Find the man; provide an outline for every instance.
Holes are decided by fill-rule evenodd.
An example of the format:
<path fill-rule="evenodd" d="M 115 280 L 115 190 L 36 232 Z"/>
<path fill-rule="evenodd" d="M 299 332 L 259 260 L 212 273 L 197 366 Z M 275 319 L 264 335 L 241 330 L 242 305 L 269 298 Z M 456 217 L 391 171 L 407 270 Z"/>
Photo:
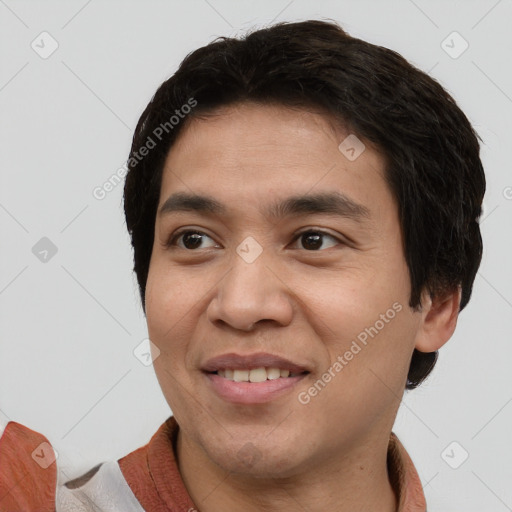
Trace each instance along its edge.
<path fill-rule="evenodd" d="M 134 249 L 135 270 L 147 321 L 156 374 L 173 415 L 145 446 L 117 461 L 96 466 L 88 474 L 57 489 L 57 510 L 199 511 L 308 510 L 415 512 L 427 510 L 420 480 L 408 453 L 391 430 L 403 392 L 419 385 L 433 369 L 439 348 L 452 336 L 459 312 L 468 302 L 483 248 L 478 223 L 485 186 L 477 135 L 454 101 L 439 84 L 391 51 L 348 36 L 334 23 L 311 21 L 276 25 L 238 39 L 222 38 L 188 55 L 176 73 L 160 87 L 139 120 L 132 143 L 125 187 L 125 214 Z"/>

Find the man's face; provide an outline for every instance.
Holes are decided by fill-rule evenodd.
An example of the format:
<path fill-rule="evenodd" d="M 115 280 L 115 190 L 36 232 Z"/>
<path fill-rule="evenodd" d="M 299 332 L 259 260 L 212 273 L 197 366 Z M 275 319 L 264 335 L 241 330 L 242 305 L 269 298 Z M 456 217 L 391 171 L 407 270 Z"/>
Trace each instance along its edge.
<path fill-rule="evenodd" d="M 362 154 L 350 137 L 340 151 L 338 146 L 349 135 L 334 127 L 320 114 L 278 107 L 247 104 L 226 108 L 207 120 L 193 120 L 167 155 L 158 209 L 174 194 L 206 196 L 219 204 L 221 208 L 200 208 L 202 202 L 169 201 L 165 212 L 157 215 L 153 248 L 146 293 L 146 312 L 150 339 L 161 351 L 153 364 L 163 392 L 189 446 L 224 469 L 262 476 L 286 476 L 348 454 L 357 447 L 374 443 L 391 429 L 404 388 L 411 355 L 421 324 L 421 314 L 409 309 L 410 281 L 404 257 L 396 204 L 384 179 L 384 158 L 367 144 Z M 339 198 L 322 207 L 318 197 L 330 194 Z M 289 200 L 307 196 L 311 199 L 288 203 L 288 209 L 274 207 Z"/>

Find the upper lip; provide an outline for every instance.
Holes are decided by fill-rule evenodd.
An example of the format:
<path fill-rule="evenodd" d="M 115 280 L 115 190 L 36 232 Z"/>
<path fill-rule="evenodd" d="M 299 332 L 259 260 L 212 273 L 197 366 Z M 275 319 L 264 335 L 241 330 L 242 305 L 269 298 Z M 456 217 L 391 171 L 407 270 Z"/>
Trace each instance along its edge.
<path fill-rule="evenodd" d="M 307 366 L 293 362 L 285 358 L 267 353 L 259 353 L 244 355 L 233 353 L 225 353 L 207 360 L 201 368 L 203 371 L 212 373 L 220 370 L 233 369 L 247 369 L 247 370 L 264 367 L 269 368 L 275 368 L 288 370 L 292 373 L 301 373 L 310 371 Z"/>

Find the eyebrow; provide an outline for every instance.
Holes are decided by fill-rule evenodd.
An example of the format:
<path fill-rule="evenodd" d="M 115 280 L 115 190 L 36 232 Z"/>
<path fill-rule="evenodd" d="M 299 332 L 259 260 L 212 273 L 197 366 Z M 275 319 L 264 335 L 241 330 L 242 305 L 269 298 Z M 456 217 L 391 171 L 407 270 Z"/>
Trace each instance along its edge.
<path fill-rule="evenodd" d="M 360 221 L 370 217 L 370 210 L 362 204 L 357 203 L 343 194 L 338 192 L 327 193 L 309 194 L 297 196 L 293 196 L 272 204 L 265 209 L 264 213 L 273 219 L 280 219 L 295 215 L 314 214 L 330 214 L 355 220 Z M 179 212 L 195 212 L 213 216 L 221 216 L 226 214 L 227 210 L 226 206 L 209 196 L 185 193 L 180 192 L 172 195 L 163 203 L 158 212 L 158 216 Z"/>

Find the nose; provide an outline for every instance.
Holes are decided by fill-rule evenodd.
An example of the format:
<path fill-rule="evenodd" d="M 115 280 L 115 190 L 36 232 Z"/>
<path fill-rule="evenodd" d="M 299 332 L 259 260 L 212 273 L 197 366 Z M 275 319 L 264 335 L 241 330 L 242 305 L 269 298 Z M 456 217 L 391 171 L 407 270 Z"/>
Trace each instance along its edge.
<path fill-rule="evenodd" d="M 207 316 L 210 322 L 219 325 L 228 325 L 237 330 L 251 331 L 257 323 L 272 322 L 280 326 L 286 326 L 291 322 L 293 314 L 292 298 L 289 286 L 281 279 L 276 270 L 266 264 L 265 259 L 261 256 L 254 262 L 248 263 L 241 258 L 236 256 L 232 267 L 220 282 L 214 295 L 207 309 Z"/>

